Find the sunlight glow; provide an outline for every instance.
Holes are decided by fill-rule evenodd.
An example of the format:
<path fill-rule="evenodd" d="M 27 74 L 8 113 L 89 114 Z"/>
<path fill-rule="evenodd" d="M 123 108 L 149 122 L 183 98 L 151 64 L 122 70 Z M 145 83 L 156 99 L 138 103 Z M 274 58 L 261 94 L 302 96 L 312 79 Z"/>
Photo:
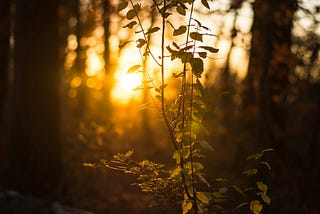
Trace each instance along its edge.
<path fill-rule="evenodd" d="M 85 73 L 90 77 L 95 75 L 104 68 L 104 61 L 101 56 L 100 56 L 96 53 L 94 49 L 90 50 L 88 50 L 87 55 L 87 59 L 86 64 L 87 64 Z"/>
<path fill-rule="evenodd" d="M 81 78 L 78 76 L 74 77 L 70 82 L 70 87 L 72 88 L 76 88 L 80 86 L 82 81 L 81 82 Z"/>
<path fill-rule="evenodd" d="M 140 98 L 141 96 L 141 90 L 137 90 L 135 91 L 134 89 L 141 85 L 142 81 L 142 77 L 140 73 L 133 73 L 129 74 L 123 73 L 116 83 L 111 95 L 113 101 L 119 104 L 126 104 L 130 102 L 130 100 L 136 100 Z"/>
<path fill-rule="evenodd" d="M 137 100 L 141 99 L 141 90 L 132 90 L 142 84 L 142 73 L 138 71 L 135 71 L 131 73 L 126 73 L 131 66 L 139 64 L 141 60 L 141 58 L 135 47 L 129 47 L 122 51 L 120 58 L 117 59 L 118 63 L 117 68 L 114 74 L 114 86 L 111 93 L 111 98 L 114 103 L 122 105 L 128 104 L 132 100 L 138 101 Z"/>

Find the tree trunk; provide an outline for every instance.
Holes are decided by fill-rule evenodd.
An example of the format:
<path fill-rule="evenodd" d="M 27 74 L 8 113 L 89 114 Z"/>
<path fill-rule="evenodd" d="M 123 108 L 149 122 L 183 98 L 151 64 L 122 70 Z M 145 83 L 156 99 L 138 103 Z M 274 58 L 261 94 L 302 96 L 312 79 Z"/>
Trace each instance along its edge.
<path fill-rule="evenodd" d="M 15 24 L 14 32 L 15 40 L 15 67 L 13 109 L 12 134 L 12 140 L 9 151 L 9 168 L 8 172 L 9 178 L 9 187 L 17 190 L 21 192 L 41 196 L 46 196 L 55 197 L 58 192 L 60 182 L 61 170 L 61 157 L 59 133 L 60 133 L 59 122 L 60 111 L 58 87 L 60 82 L 60 77 L 58 64 L 59 60 L 58 15 L 57 11 L 58 7 L 58 1 L 51 1 L 45 2 L 38 0 L 30 1 L 16 1 Z"/>
<path fill-rule="evenodd" d="M 5 152 L 7 146 L 8 130 L 8 120 L 7 116 L 8 111 L 7 107 L 8 101 L 7 103 L 8 93 L 8 82 L 10 51 L 10 44 L 11 22 L 10 10 L 11 6 L 11 0 L 4 0 L 0 2 L 0 62 L 0 161 L 2 164 L 0 167 L 0 184 L 2 183 L 3 173 L 5 165 L 6 157 L 7 154 Z"/>
<path fill-rule="evenodd" d="M 270 193 L 271 197 L 274 202 L 269 209 L 270 213 L 292 213 L 293 210 L 289 211 L 283 204 L 293 203 L 298 198 L 292 191 L 295 187 L 296 178 L 287 176 L 287 169 L 290 162 L 287 156 L 289 154 L 286 148 L 287 97 L 290 86 L 289 78 L 294 70 L 294 58 L 291 52 L 291 31 L 293 24 L 294 13 L 297 9 L 297 0 L 257 0 L 253 3 L 254 17 L 252 31 L 251 51 L 248 74 L 244 82 L 245 91 L 244 96 L 244 120 L 247 120 L 246 130 L 248 137 L 249 147 L 255 149 L 273 148 L 276 150 L 268 160 L 272 165 L 272 176 L 268 176 L 268 182 L 271 187 Z M 284 197 L 283 190 L 287 188 L 290 192 Z M 294 210 L 298 213 L 302 213 L 302 207 L 300 211 Z"/>
<path fill-rule="evenodd" d="M 292 0 L 284 0 L 280 1 L 274 0 L 256 0 L 253 4 L 254 16 L 254 20 L 252 28 L 252 44 L 248 74 L 244 82 L 246 90 L 244 96 L 244 107 L 249 108 L 256 105 L 257 109 L 251 108 L 253 117 L 251 121 L 258 129 L 256 135 L 261 146 L 270 145 L 274 145 L 278 146 L 284 142 L 285 134 L 285 111 L 287 94 L 289 86 L 288 78 L 294 66 L 294 59 L 291 53 L 291 31 L 293 20 L 293 15 L 297 8 L 297 2 Z"/>

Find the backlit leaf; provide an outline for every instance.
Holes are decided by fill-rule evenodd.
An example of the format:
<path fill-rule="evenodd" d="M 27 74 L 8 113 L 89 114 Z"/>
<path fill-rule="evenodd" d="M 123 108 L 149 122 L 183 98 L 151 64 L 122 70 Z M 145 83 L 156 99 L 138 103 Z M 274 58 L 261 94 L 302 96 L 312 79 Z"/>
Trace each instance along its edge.
<path fill-rule="evenodd" d="M 220 50 L 209 46 L 199 46 L 199 47 L 208 51 L 212 53 L 216 53 Z"/>
<path fill-rule="evenodd" d="M 212 147 L 208 142 L 204 140 L 200 140 L 199 142 L 201 146 L 205 149 L 213 151 L 215 151 Z"/>
<path fill-rule="evenodd" d="M 257 194 L 261 197 L 261 198 L 266 204 L 270 205 L 271 201 L 270 197 L 266 194 L 261 192 Z"/>
<path fill-rule="evenodd" d="M 176 11 L 181 15 L 185 16 L 186 15 L 186 11 L 183 7 L 179 5 L 179 6 L 176 7 Z"/>
<path fill-rule="evenodd" d="M 201 41 L 203 41 L 203 37 L 202 34 L 201 34 L 197 32 L 191 32 L 190 35 L 191 38 L 195 40 L 203 42 Z"/>
<path fill-rule="evenodd" d="M 245 202 L 238 205 L 238 206 L 233 209 L 234 210 L 236 210 L 240 208 L 249 204 L 248 202 Z"/>
<path fill-rule="evenodd" d="M 137 3 L 137 4 L 134 5 L 134 9 L 135 11 L 139 11 L 141 7 L 141 5 Z"/>
<path fill-rule="evenodd" d="M 173 159 L 177 160 L 176 161 L 176 164 L 179 164 L 180 162 L 180 155 L 178 151 L 175 151 L 173 154 Z"/>
<path fill-rule="evenodd" d="M 267 170 L 271 170 L 271 167 L 269 163 L 265 161 L 259 163 L 264 165 L 269 169 Z"/>
<path fill-rule="evenodd" d="M 228 182 L 228 180 L 224 178 L 217 178 L 216 181 L 221 182 Z"/>
<path fill-rule="evenodd" d="M 207 56 L 207 52 L 198 52 L 198 55 L 202 58 L 206 58 Z"/>
<path fill-rule="evenodd" d="M 128 70 L 127 73 L 132 73 L 137 70 L 142 66 L 140 65 L 133 65 L 135 66 L 131 66 Z"/>
<path fill-rule="evenodd" d="M 182 214 L 186 214 L 189 213 L 189 212 L 192 208 L 192 202 L 188 200 L 184 200 L 181 205 L 182 207 Z"/>
<path fill-rule="evenodd" d="M 266 152 L 274 151 L 274 149 L 272 148 L 268 148 L 263 150 L 262 150 L 261 154 L 262 152 L 262 154 Z"/>
<path fill-rule="evenodd" d="M 190 64 L 193 58 L 193 54 L 188 52 L 186 52 L 180 55 L 180 60 L 181 58 L 182 63 L 190 62 Z"/>
<path fill-rule="evenodd" d="M 129 20 L 133 19 L 136 15 L 136 13 L 134 9 L 132 9 L 128 11 L 126 15 L 126 18 Z"/>
<path fill-rule="evenodd" d="M 208 9 L 210 9 L 210 7 L 207 1 L 208 0 L 201 0 L 201 3 Z"/>
<path fill-rule="evenodd" d="M 193 169 L 194 171 L 198 171 L 204 168 L 202 164 L 198 162 L 194 162 L 192 163 Z M 187 162 L 185 165 L 185 169 L 186 168 L 191 170 L 191 162 Z"/>
<path fill-rule="evenodd" d="M 204 192 L 197 192 L 196 195 L 198 199 L 202 202 L 207 205 L 209 205 L 210 201 L 208 193 Z"/>
<path fill-rule="evenodd" d="M 246 197 L 246 195 L 243 190 L 242 190 L 237 186 L 236 185 L 232 185 L 233 190 L 234 189 L 243 196 Z"/>
<path fill-rule="evenodd" d="M 131 22 L 124 26 L 123 27 L 123 28 L 127 28 L 127 27 L 131 29 L 135 26 L 134 25 L 138 24 L 137 23 L 136 21 L 131 21 Z"/>
<path fill-rule="evenodd" d="M 268 189 L 267 185 L 260 181 L 259 180 L 256 184 L 259 189 L 264 193 L 266 193 Z"/>
<path fill-rule="evenodd" d="M 146 44 L 146 40 L 142 39 L 138 39 L 137 42 L 137 47 L 139 48 L 143 47 L 144 44 Z"/>
<path fill-rule="evenodd" d="M 254 169 L 247 170 L 242 173 L 244 174 L 248 175 L 246 176 L 257 174 L 258 170 L 256 168 L 252 168 Z"/>
<path fill-rule="evenodd" d="M 180 49 L 180 48 L 177 44 L 177 43 L 173 41 L 173 46 L 178 49 Z"/>
<path fill-rule="evenodd" d="M 250 209 L 253 214 L 260 214 L 263 208 L 263 205 L 259 202 L 261 201 L 255 200 L 254 200 L 250 202 Z"/>
<path fill-rule="evenodd" d="M 170 177 L 172 178 L 178 176 L 180 174 L 181 170 L 181 168 L 180 167 L 176 167 L 171 173 Z"/>
<path fill-rule="evenodd" d="M 210 183 L 199 173 L 197 173 L 198 176 L 201 181 L 209 187 L 211 187 Z"/>
<path fill-rule="evenodd" d="M 150 29 L 146 34 L 153 33 L 158 31 L 161 29 L 158 27 L 154 27 Z"/>
<path fill-rule="evenodd" d="M 118 12 L 122 11 L 123 10 L 128 6 L 128 2 L 126 1 L 122 2 L 118 7 Z"/>
<path fill-rule="evenodd" d="M 173 35 L 173 36 L 177 36 L 182 34 L 186 32 L 187 28 L 186 26 L 180 26 L 179 28 L 174 30 Z"/>
<path fill-rule="evenodd" d="M 193 58 L 190 62 L 192 69 L 193 74 L 198 77 L 200 78 L 202 73 L 203 73 L 204 69 L 204 64 L 202 59 L 200 58 Z"/>

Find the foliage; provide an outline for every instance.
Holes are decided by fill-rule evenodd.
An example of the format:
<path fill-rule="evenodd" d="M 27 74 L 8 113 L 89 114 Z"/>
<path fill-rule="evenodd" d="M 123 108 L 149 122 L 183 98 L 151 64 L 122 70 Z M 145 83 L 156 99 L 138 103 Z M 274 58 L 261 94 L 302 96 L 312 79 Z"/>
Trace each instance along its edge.
<path fill-rule="evenodd" d="M 205 60 L 209 55 L 217 53 L 218 49 L 204 43 L 207 37 L 214 37 L 209 28 L 193 17 L 195 1 L 191 0 L 179 0 L 173 1 L 165 0 L 161 2 L 154 1 L 151 7 L 156 9 L 161 20 L 161 26 L 153 26 L 148 29 L 144 27 L 141 16 L 141 11 L 146 7 L 140 2 L 128 1 L 124 0 L 118 7 L 118 12 L 124 12 L 128 23 L 124 25 L 124 28 L 134 29 L 137 35 L 136 46 L 141 53 L 142 63 L 148 57 L 152 58 L 159 67 L 161 74 L 161 84 L 157 84 L 149 75 L 144 63 L 133 65 L 128 69 L 127 73 L 140 72 L 145 73 L 143 84 L 134 89 L 148 91 L 154 97 L 152 105 L 158 109 L 164 120 L 174 151 L 172 157 L 175 161 L 175 167 L 169 169 L 165 166 L 148 160 L 137 162 L 132 158 L 133 150 L 126 153 L 114 155 L 112 161 L 103 160 L 98 164 L 85 164 L 89 166 L 102 166 L 136 176 L 136 184 L 143 192 L 152 193 L 156 200 L 168 199 L 181 207 L 181 213 L 206 213 L 216 210 L 223 210 L 218 204 L 227 199 L 227 188 L 220 188 L 216 191 L 205 178 L 204 166 L 200 159 L 205 156 L 201 153 L 201 149 L 214 150 L 208 142 L 201 138 L 206 131 L 202 124 L 202 118 L 206 111 L 206 106 L 204 100 L 205 95 L 201 79 L 204 69 Z M 166 96 L 166 90 L 169 86 L 164 77 L 169 70 L 165 62 L 166 57 L 181 62 L 183 68 L 180 72 L 172 74 L 172 78 L 179 81 L 181 85 L 175 100 L 168 100 Z M 150 42 L 151 34 L 160 33 L 161 39 L 160 48 L 162 54 L 158 57 L 152 52 Z M 270 199 L 267 195 L 267 186 L 259 180 L 256 185 L 259 190 L 258 194 L 265 203 L 270 204 Z M 259 200 L 252 200 L 241 205 L 248 204 L 252 213 L 260 213 L 263 207 Z M 172 23 L 176 16 L 186 17 L 188 13 L 187 23 L 177 27 Z M 172 31 L 173 38 L 184 37 L 184 43 L 179 40 L 166 40 L 165 35 Z M 243 172 L 248 175 L 257 174 L 257 169 L 251 169 Z M 210 4 L 205 0 L 200 0 L 203 7 L 210 9 Z M 248 159 L 259 159 L 267 150 Z M 244 196 L 246 194 L 238 187 L 234 185 L 232 187 Z M 149 107 L 147 103 L 142 106 Z"/>

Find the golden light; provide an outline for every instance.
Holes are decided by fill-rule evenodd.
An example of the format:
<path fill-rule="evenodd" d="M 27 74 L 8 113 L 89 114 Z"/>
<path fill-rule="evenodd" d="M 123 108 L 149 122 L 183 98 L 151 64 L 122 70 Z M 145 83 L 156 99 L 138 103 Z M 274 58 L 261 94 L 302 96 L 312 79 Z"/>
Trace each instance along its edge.
<path fill-rule="evenodd" d="M 76 50 L 76 49 L 78 46 L 77 39 L 76 35 L 72 34 L 71 33 L 68 37 L 68 41 L 67 48 L 70 50 Z"/>
<path fill-rule="evenodd" d="M 136 71 L 128 73 L 128 69 L 134 65 L 140 64 L 141 57 L 137 51 L 136 47 L 134 46 L 126 49 L 122 51 L 120 58 L 118 58 L 118 67 L 114 74 L 114 86 L 111 92 L 111 99 L 114 103 L 122 105 L 128 104 L 131 100 L 137 100 L 141 99 L 141 90 L 132 90 L 142 84 L 142 72 Z"/>
<path fill-rule="evenodd" d="M 77 76 L 73 78 L 70 82 L 70 87 L 72 88 L 76 88 L 80 86 L 82 81 L 81 82 L 81 78 Z"/>
<path fill-rule="evenodd" d="M 91 77 L 86 80 L 86 84 L 88 88 L 94 88 L 96 86 L 96 82 L 95 78 Z"/>
<path fill-rule="evenodd" d="M 86 70 L 87 71 L 85 71 L 87 75 L 88 76 L 90 77 L 95 75 L 100 72 L 99 71 L 103 70 L 104 66 L 104 61 L 102 57 L 97 54 L 93 48 L 90 48 L 87 52 L 87 58 L 86 65 L 87 63 Z"/>
<path fill-rule="evenodd" d="M 140 97 L 141 99 L 141 90 L 133 90 L 142 84 L 142 78 L 141 73 L 133 73 L 127 74 L 125 71 L 118 79 L 112 91 L 111 95 L 113 102 L 120 104 L 127 104 L 132 100 L 139 100 Z"/>

